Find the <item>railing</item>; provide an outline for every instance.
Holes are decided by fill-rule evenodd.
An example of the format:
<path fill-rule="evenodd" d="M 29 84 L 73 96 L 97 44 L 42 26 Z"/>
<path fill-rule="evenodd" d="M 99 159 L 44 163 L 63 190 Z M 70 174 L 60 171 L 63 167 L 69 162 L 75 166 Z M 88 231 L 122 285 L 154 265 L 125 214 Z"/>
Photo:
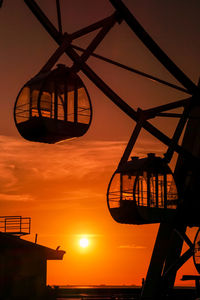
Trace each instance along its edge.
<path fill-rule="evenodd" d="M 30 234 L 31 224 L 31 219 L 30 217 L 14 216 L 0 216 L 0 232 L 2 232 L 14 235 L 20 236 Z"/>
<path fill-rule="evenodd" d="M 21 123 L 21 122 L 29 120 L 32 117 L 39 117 L 39 114 L 37 106 L 30 109 L 30 104 L 28 103 L 24 103 L 26 104 L 17 105 L 15 114 L 16 116 L 17 123 Z M 88 124 L 90 119 L 90 108 L 78 106 L 77 111 L 77 113 L 74 113 L 74 107 L 72 108 L 73 112 L 67 113 L 66 116 L 67 121 L 71 121 L 74 122 L 74 117 L 76 114 L 79 120 L 82 116 L 83 117 L 85 118 L 85 122 L 78 121 L 78 123 L 84 123 Z M 41 105 L 50 102 L 45 101 L 41 101 L 40 106 L 41 113 L 43 118 L 44 117 L 54 119 L 54 108 L 46 108 Z M 58 103 L 57 108 L 58 112 L 57 119 L 62 120 L 64 120 L 64 114 L 65 114 L 64 110 L 63 105 Z"/>

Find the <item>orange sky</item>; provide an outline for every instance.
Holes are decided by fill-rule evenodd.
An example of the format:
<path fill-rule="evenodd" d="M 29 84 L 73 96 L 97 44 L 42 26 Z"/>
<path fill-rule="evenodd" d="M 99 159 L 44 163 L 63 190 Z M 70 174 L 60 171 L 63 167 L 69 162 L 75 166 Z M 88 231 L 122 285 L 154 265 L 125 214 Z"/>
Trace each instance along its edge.
<path fill-rule="evenodd" d="M 141 284 L 141 278 L 145 277 L 158 227 L 158 225 L 138 226 L 117 224 L 111 217 L 107 209 L 106 198 L 107 185 L 119 161 L 132 130 L 134 123 L 117 108 L 80 72 L 81 77 L 87 87 L 93 104 L 94 114 L 91 126 L 87 134 L 79 139 L 61 143 L 57 145 L 46 145 L 24 141 L 19 135 L 14 125 L 13 112 L 14 101 L 22 85 L 38 72 L 56 48 L 55 42 L 51 39 L 21 0 L 6 0 L 0 12 L 0 34 L 1 38 L 0 59 L 1 72 L 0 147 L 0 201 L 1 215 L 17 215 L 30 216 L 32 220 L 32 232 L 29 239 L 34 240 L 35 233 L 38 233 L 38 243 L 54 248 L 60 245 L 62 249 L 67 250 L 63 262 L 48 262 L 48 284 Z M 127 0 L 125 2 L 137 18 L 168 54 L 187 74 L 194 82 L 198 81 L 200 66 L 199 54 L 200 46 L 199 38 L 200 30 L 199 18 L 200 2 L 193 0 L 189 1 Z M 133 107 L 148 108 L 184 98 L 185 94 L 157 84 L 91 58 L 88 64 L 126 101 Z M 124 23 L 116 25 L 96 51 L 98 53 L 175 83 L 173 79 L 145 48 Z M 107 16 L 113 12 L 112 6 L 105 0 L 88 0 L 62 1 L 63 26 L 66 31 L 71 32 Z M 134 150 L 134 155 L 144 156 L 147 152 L 155 152 L 161 156 L 165 148 L 161 144 L 143 131 Z M 176 121 L 158 119 L 151 121 L 170 136 Z M 55 21 L 55 1 L 37 0 L 52 21 Z M 177 274 L 177 284 L 181 284 L 180 279 L 184 273 L 196 273 L 191 260 Z M 90 247 L 81 250 L 78 244 L 78 239 L 85 234 L 90 240 Z M 84 47 L 88 43 L 90 37 L 74 42 Z M 63 56 L 60 62 L 71 65 L 70 60 Z M 196 229 L 189 229 L 188 232 L 193 240 Z"/>

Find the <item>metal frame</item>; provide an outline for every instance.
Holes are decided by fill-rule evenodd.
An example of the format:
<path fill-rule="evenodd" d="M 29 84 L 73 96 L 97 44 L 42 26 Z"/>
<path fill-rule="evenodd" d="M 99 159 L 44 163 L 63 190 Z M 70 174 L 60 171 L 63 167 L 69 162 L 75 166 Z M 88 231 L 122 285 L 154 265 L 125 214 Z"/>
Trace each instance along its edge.
<path fill-rule="evenodd" d="M 103 39 L 116 22 L 121 22 L 122 17 L 117 12 L 109 17 L 102 20 L 71 34 L 66 33 L 62 34 L 56 29 L 39 7 L 34 0 L 23 0 L 43 26 L 52 37 L 60 46 L 62 50 L 55 50 L 58 52 L 57 59 L 65 52 L 74 62 L 72 69 L 75 71 L 81 70 L 108 98 L 132 119 L 137 122 L 141 120 L 138 117 L 138 113 L 131 107 L 112 90 L 85 62 Z M 70 42 L 75 39 L 102 27 L 102 29 L 81 56 L 75 52 Z M 156 112 L 157 108 L 155 108 L 155 112 L 151 109 L 151 116 L 145 118 L 142 127 L 167 146 L 170 147 L 171 143 L 171 138 L 170 138 L 150 123 L 147 120 L 156 116 Z M 191 81 L 187 77 L 170 59 L 172 67 L 176 70 L 175 76 L 170 69 L 171 74 L 184 85 L 188 94 L 192 94 L 191 90 L 193 91 L 195 96 L 199 90 L 197 86 Z M 179 145 L 175 143 L 174 149 L 177 153 L 185 155 L 196 167 L 197 161 L 200 163 L 199 159 L 195 157 L 189 152 Z M 168 108 L 164 105 L 159 107 L 159 113 L 163 112 L 163 111 L 175 108 L 182 107 L 186 101 L 182 100 L 179 104 L 176 102 L 168 104 Z M 47 66 L 45 70 L 52 68 L 52 67 L 55 62 Z M 195 97 L 187 99 L 190 101 Z M 146 115 L 150 112 L 146 111 Z M 64 43 L 66 43 L 66 49 L 64 44 Z M 44 71 L 43 67 L 42 71 Z"/>
<path fill-rule="evenodd" d="M 71 34 L 62 33 L 62 27 L 60 5 L 59 0 L 56 0 L 57 7 L 58 25 L 59 30 L 56 29 L 34 0 L 24 0 L 25 3 L 46 30 L 57 43 L 59 47 L 41 70 L 40 72 L 44 72 L 51 69 L 62 54 L 65 53 L 70 57 L 73 62 L 72 71 L 77 72 L 80 70 L 117 106 L 128 116 L 136 122 L 136 125 L 120 162 L 122 164 L 127 161 L 141 130 L 143 128 L 168 147 L 167 151 L 164 159 L 169 163 L 175 151 L 176 152 L 189 161 L 193 168 L 200 164 L 200 158 L 195 156 L 192 152 L 187 150 L 178 144 L 181 135 L 190 116 L 190 112 L 195 106 L 199 106 L 198 100 L 200 87 L 196 85 L 187 77 L 155 42 L 138 22 L 121 0 L 109 0 L 116 11 L 109 17 L 88 26 Z M 110 88 L 87 64 L 86 62 L 90 56 L 92 56 L 157 82 L 191 95 L 190 97 L 185 99 L 149 109 L 136 111 L 131 107 Z M 135 69 L 129 67 L 97 54 L 94 51 L 115 24 L 125 21 L 131 29 L 149 50 L 183 87 L 178 86 Z M 171 225 L 161 224 L 159 230 L 147 276 L 146 283 L 143 291 L 142 298 L 154 299 L 161 296 L 163 289 L 163 284 L 167 287 L 173 286 L 174 281 L 177 270 L 191 254 L 191 246 L 188 252 L 184 256 L 180 257 L 183 241 L 189 242 L 185 235 L 186 225 L 178 229 L 183 233 L 180 238 L 174 230 L 178 228 L 176 224 Z M 180 118 L 172 138 L 170 138 L 150 123 L 149 124 L 148 120 L 157 117 L 175 117 Z M 99 31 L 86 50 L 72 44 L 72 41 L 79 37 L 98 29 Z M 169 113 L 168 111 L 177 108 L 184 108 L 183 114 L 179 114 Z M 82 52 L 81 56 L 74 50 Z M 172 238 L 169 243 L 169 236 Z M 161 280 L 164 283 L 160 285 Z M 179 263 L 176 262 L 178 258 Z"/>

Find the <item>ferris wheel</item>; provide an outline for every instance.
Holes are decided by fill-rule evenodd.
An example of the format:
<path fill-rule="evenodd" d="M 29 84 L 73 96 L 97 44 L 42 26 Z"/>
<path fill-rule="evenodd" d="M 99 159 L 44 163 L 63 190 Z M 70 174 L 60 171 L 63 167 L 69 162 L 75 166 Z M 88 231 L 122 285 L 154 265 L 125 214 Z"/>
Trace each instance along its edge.
<path fill-rule="evenodd" d="M 200 132 L 199 85 L 194 84 L 186 74 L 173 62 L 144 29 L 121 0 L 109 0 L 113 7 L 113 12 L 110 16 L 70 34 L 63 31 L 60 2 L 56 0 L 58 30 L 51 22 L 34 0 L 23 0 L 48 33 L 58 45 L 57 49 L 37 74 L 24 85 L 17 96 L 14 111 L 14 115 L 16 126 L 22 137 L 31 141 L 48 143 L 50 144 L 85 135 L 92 121 L 92 102 L 86 87 L 81 79 L 77 74 L 80 70 L 117 106 L 130 118 L 136 123 L 123 155 L 108 185 L 107 200 L 109 211 L 114 220 L 120 223 L 141 225 L 145 224 L 160 223 L 160 226 L 141 298 L 154 299 L 173 286 L 177 270 L 194 254 L 194 261 L 199 273 L 199 230 L 193 244 L 186 234 L 186 227 L 200 227 L 200 220 L 199 216 L 200 206 L 197 195 L 199 179 L 200 151 L 199 142 Z M 136 111 L 116 93 L 100 77 L 86 62 L 90 56 L 114 65 L 182 92 L 188 94 L 187 98 L 145 110 L 138 107 Z M 124 21 L 136 36 L 165 68 L 181 85 L 176 85 L 98 54 L 94 52 L 115 24 L 120 24 Z M 167 146 L 167 150 L 161 158 L 150 152 L 145 158 L 134 157 L 129 158 L 142 129 L 146 130 L 161 143 Z M 161 131 L 158 127 L 151 124 L 149 120 L 158 117 L 178 118 L 178 123 L 171 138 Z M 86 49 L 73 44 L 74 40 L 92 32 L 99 30 Z M 61 65 L 53 67 L 64 53 L 73 61 L 72 67 Z M 176 152 L 178 156 L 174 173 L 170 169 L 169 164 Z M 181 252 L 183 242 L 184 240 L 190 248 L 181 256 Z M 170 111 L 182 107 L 183 113 L 174 113 Z M 184 134 L 181 145 L 180 138 Z"/>

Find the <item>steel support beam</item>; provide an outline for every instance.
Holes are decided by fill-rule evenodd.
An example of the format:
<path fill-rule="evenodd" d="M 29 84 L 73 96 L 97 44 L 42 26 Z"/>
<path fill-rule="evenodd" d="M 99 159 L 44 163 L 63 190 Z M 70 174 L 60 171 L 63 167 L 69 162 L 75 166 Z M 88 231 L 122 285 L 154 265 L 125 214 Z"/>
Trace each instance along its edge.
<path fill-rule="evenodd" d="M 167 162 L 170 162 L 172 157 L 174 153 L 174 149 L 175 145 L 179 142 L 180 137 L 182 133 L 188 119 L 190 111 L 192 106 L 191 103 L 188 103 L 185 107 L 181 117 L 179 121 L 173 136 L 171 142 L 171 143 L 168 148 L 167 152 L 165 154 L 165 158 Z"/>
<path fill-rule="evenodd" d="M 60 0 L 56 0 L 57 13 L 58 25 L 59 31 L 62 35 L 62 24 L 61 15 L 60 4 Z"/>
<path fill-rule="evenodd" d="M 193 100 L 191 96 L 190 98 L 188 98 L 169 103 L 159 106 L 145 110 L 143 111 L 150 117 L 154 117 L 158 114 L 162 112 L 178 108 L 183 107 Z"/>
<path fill-rule="evenodd" d="M 113 19 L 113 15 L 110 16 L 92 24 L 75 32 L 71 34 L 70 35 L 71 40 L 73 40 L 81 37 L 103 27 L 105 24 L 110 23 L 111 19 Z M 120 22 L 119 14 L 118 13 L 114 13 L 116 21 L 119 22 Z M 83 49 L 82 51 L 84 52 L 85 50 Z"/>
<path fill-rule="evenodd" d="M 110 18 L 106 20 L 105 24 L 103 25 L 101 30 L 100 30 L 96 36 L 89 45 L 83 54 L 80 56 L 79 61 L 74 62 L 73 68 L 72 66 L 73 71 L 77 72 L 83 63 L 83 62 L 87 61 L 87 60 L 93 52 L 98 46 L 107 34 L 115 24 L 117 21 L 117 17 L 115 12 Z"/>
<path fill-rule="evenodd" d="M 121 0 L 110 0 L 111 3 L 120 14 L 121 16 L 132 30 L 137 36 L 151 52 L 170 73 L 189 91 L 193 94 L 195 94 L 199 93 L 198 87 L 185 75 L 181 69 L 176 66 L 176 65 L 166 54 L 157 44 L 144 29 Z"/>
<path fill-rule="evenodd" d="M 155 82 L 168 86 L 177 90 L 179 90 L 185 93 L 190 94 L 190 92 L 184 88 L 171 83 L 154 76 L 141 71 L 131 67 L 115 61 L 106 57 L 103 56 L 96 53 L 91 53 L 91 56 L 111 64 L 119 67 L 125 70 L 129 71 L 138 75 L 146 78 Z M 83 52 L 86 50 L 76 45 L 72 44 L 73 49 Z"/>
<path fill-rule="evenodd" d="M 168 224 L 161 223 L 159 228 L 157 236 L 152 255 L 150 263 L 145 282 L 142 292 L 141 297 L 142 300 L 159 300 L 161 299 L 162 289 L 162 282 L 161 277 L 164 265 L 169 248 L 169 242 L 170 238 L 172 235 L 173 231 L 173 227 Z"/>
<path fill-rule="evenodd" d="M 125 163 L 127 162 L 131 152 L 142 128 L 143 122 L 144 120 L 141 118 L 139 122 L 138 121 L 135 127 L 128 143 L 121 159 L 118 167 L 119 167 Z"/>

